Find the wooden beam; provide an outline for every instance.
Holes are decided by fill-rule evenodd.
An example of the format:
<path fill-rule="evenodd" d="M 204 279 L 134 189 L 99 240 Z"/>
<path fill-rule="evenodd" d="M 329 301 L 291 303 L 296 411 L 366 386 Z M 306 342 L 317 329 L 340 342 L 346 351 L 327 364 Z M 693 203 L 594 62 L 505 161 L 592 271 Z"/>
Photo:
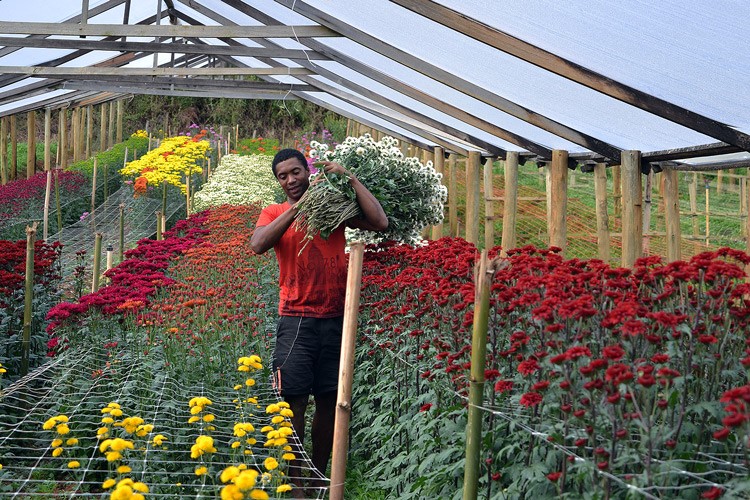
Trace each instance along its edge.
<path fill-rule="evenodd" d="M 433 166 L 435 170 L 441 177 L 441 184 L 445 185 L 444 167 L 445 159 L 445 152 L 443 148 L 437 145 L 434 149 L 434 162 Z M 432 226 L 431 237 L 432 240 L 437 240 L 443 237 L 443 221 Z"/>
<path fill-rule="evenodd" d="M 568 155 L 566 150 L 553 150 L 552 161 L 549 166 L 550 176 L 550 203 L 547 208 L 548 212 L 548 219 L 550 223 L 549 232 L 550 246 L 559 247 L 565 255 L 567 244 L 567 210 L 568 188 Z"/>
<path fill-rule="evenodd" d="M 466 162 L 466 208 L 465 212 L 466 240 L 478 247 L 479 241 L 479 223 L 480 179 L 480 170 L 481 156 L 478 151 L 469 151 L 468 158 Z"/>
<path fill-rule="evenodd" d="M 99 67 L 52 67 L 30 66 L 0 66 L 0 73 L 9 74 L 18 74 L 36 77 L 50 77 L 63 78 L 69 75 L 90 75 L 97 76 L 101 75 L 128 76 L 132 75 L 143 76 L 191 76 L 195 75 L 204 76 L 257 75 L 309 75 L 314 73 L 306 68 L 290 68 L 284 67 L 266 68 L 161 68 Z"/>
<path fill-rule="evenodd" d="M 622 172 L 622 267 L 633 268 L 636 260 L 641 256 L 642 244 L 642 185 L 640 160 L 641 160 L 639 151 L 624 151 L 622 157 L 621 165 Z"/>
<path fill-rule="evenodd" d="M 27 151 L 26 174 L 26 178 L 29 179 L 34 176 L 36 167 L 36 125 L 35 112 L 31 111 L 27 113 Z"/>
<path fill-rule="evenodd" d="M 504 169 L 505 185 L 505 192 L 503 206 L 502 240 L 501 241 L 502 250 L 501 255 L 506 258 L 508 250 L 514 249 L 517 245 L 516 234 L 516 229 L 518 193 L 518 179 L 519 157 L 518 152 L 508 152 L 505 161 Z"/>
<path fill-rule="evenodd" d="M 123 125 L 124 103 L 122 99 L 117 101 L 116 118 L 116 133 L 115 140 L 119 145 L 123 140 Z"/>
<path fill-rule="evenodd" d="M 489 250 L 495 246 L 494 215 L 494 203 L 493 199 L 494 195 L 493 169 L 494 165 L 494 157 L 487 157 L 483 167 L 483 178 L 485 214 L 484 229 L 484 246 L 485 250 Z"/>
<path fill-rule="evenodd" d="M 9 118 L 4 116 L 5 117 L 0 118 L 0 185 L 6 185 L 9 179 L 8 154 L 8 126 Z"/>
<path fill-rule="evenodd" d="M 681 233 L 680 224 L 679 201 L 678 172 L 670 169 L 664 169 L 662 173 L 665 185 L 664 189 L 666 240 L 667 251 L 666 258 L 668 262 L 672 262 L 681 260 Z"/>
<path fill-rule="evenodd" d="M 154 38 L 158 37 L 233 38 L 289 38 L 293 39 L 313 37 L 317 38 L 326 37 L 341 37 L 337 32 L 323 26 L 300 25 L 296 26 L 199 26 L 177 25 L 162 25 L 80 24 L 67 24 L 53 23 L 0 21 L 0 33 L 17 34 L 61 36 L 85 36 L 120 37 L 124 36 L 133 37 L 145 37 Z"/>
<path fill-rule="evenodd" d="M 216 89 L 204 86 L 197 88 L 187 89 L 176 86 L 170 89 L 140 85 L 134 86 L 111 83 L 79 82 L 69 82 L 64 84 L 62 88 L 69 89 L 102 91 L 125 94 L 154 95 L 175 96 L 209 98 L 213 97 L 222 98 L 279 100 L 298 100 L 297 95 L 288 95 L 290 91 L 258 91 L 238 89 L 233 90 L 222 87 Z"/>
<path fill-rule="evenodd" d="M 11 115 L 10 120 L 10 137 L 11 149 L 10 172 L 10 180 L 15 180 L 17 177 L 17 159 L 18 161 L 17 152 L 17 120 L 16 115 Z"/>
<path fill-rule="evenodd" d="M 597 163 L 594 167 L 594 180 L 595 188 L 596 210 L 598 254 L 600 259 L 606 263 L 610 263 L 611 255 L 609 223 L 607 195 L 607 181 L 606 164 L 602 163 Z"/>
<path fill-rule="evenodd" d="M 474 39 L 556 74 L 665 119 L 746 150 L 750 150 L 750 136 L 728 125 L 709 118 L 619 82 L 501 31 L 442 5 L 432 0 L 391 0 L 401 6 Z"/>
<path fill-rule="evenodd" d="M 455 152 L 449 155 L 449 180 L 448 189 L 449 218 L 450 236 L 453 237 L 458 237 L 457 202 L 457 160 Z"/>

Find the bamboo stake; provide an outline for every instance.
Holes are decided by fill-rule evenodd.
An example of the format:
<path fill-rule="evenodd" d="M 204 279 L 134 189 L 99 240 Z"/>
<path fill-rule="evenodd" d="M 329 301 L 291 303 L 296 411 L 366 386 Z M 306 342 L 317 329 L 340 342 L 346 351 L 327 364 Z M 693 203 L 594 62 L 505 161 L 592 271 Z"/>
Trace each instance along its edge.
<path fill-rule="evenodd" d="M 124 245 L 125 241 L 124 234 L 124 212 L 125 206 L 122 202 L 119 206 L 119 243 L 118 258 L 118 262 L 122 262 L 124 254 Z"/>
<path fill-rule="evenodd" d="M 568 152 L 564 150 L 553 150 L 552 155 L 552 161 L 549 168 L 550 174 L 550 204 L 548 208 L 550 224 L 550 246 L 558 247 L 562 249 L 562 254 L 565 254 L 567 242 L 567 220 L 568 176 Z"/>
<path fill-rule="evenodd" d="M 27 375 L 29 370 L 30 346 L 33 312 L 34 268 L 35 236 L 37 229 L 38 222 L 35 221 L 31 227 L 26 226 L 27 243 L 26 248 L 25 283 L 24 308 L 23 335 L 22 345 L 21 376 Z"/>
<path fill-rule="evenodd" d="M 343 499 L 347 460 L 349 433 L 349 423 L 352 405 L 352 383 L 354 367 L 355 348 L 357 333 L 357 325 L 360 297 L 361 281 L 364 246 L 363 242 L 354 242 L 350 248 L 342 334 L 342 339 L 336 411 L 333 442 L 331 474 L 330 495 L 330 500 L 339 500 Z"/>
<path fill-rule="evenodd" d="M 76 124 L 78 128 L 78 135 L 77 137 L 78 141 L 79 161 L 85 159 L 86 159 L 85 153 L 86 131 L 86 119 L 85 108 L 78 107 L 78 123 Z"/>
<path fill-rule="evenodd" d="M 102 103 L 100 107 L 100 152 L 107 151 L 106 119 L 107 121 L 107 103 Z"/>
<path fill-rule="evenodd" d="M 18 159 L 17 154 L 17 130 L 16 115 L 10 115 L 10 133 L 11 151 L 10 174 L 9 179 L 14 181 L 17 177 L 17 163 Z"/>
<path fill-rule="evenodd" d="M 29 179 L 34 176 L 36 168 L 36 125 L 35 112 L 30 110 L 27 114 L 27 150 L 26 173 L 26 178 Z"/>
<path fill-rule="evenodd" d="M 77 162 L 80 160 L 79 139 L 79 108 L 73 108 L 71 115 L 71 132 L 72 142 L 73 158 L 73 162 Z"/>
<path fill-rule="evenodd" d="M 434 154 L 434 167 L 436 171 L 441 177 L 441 183 L 445 184 L 444 179 L 444 152 L 443 148 L 438 146 L 439 147 L 435 147 Z M 432 227 L 431 238 L 433 240 L 439 239 L 443 237 L 443 223 L 442 221 Z"/>
<path fill-rule="evenodd" d="M 99 288 L 100 271 L 101 263 L 101 259 L 102 233 L 95 233 L 94 255 L 93 272 L 91 293 L 95 293 Z"/>
<path fill-rule="evenodd" d="M 484 239 L 484 248 L 488 250 L 496 245 L 494 243 L 495 238 L 494 227 L 494 204 L 493 173 L 494 157 L 488 157 L 485 162 L 483 169 L 483 182 L 484 188 L 485 210 Z"/>
<path fill-rule="evenodd" d="M 716 186 L 717 194 L 720 194 L 724 192 L 724 183 L 723 185 L 724 171 L 722 170 L 717 171 Z"/>
<path fill-rule="evenodd" d="M 239 151 L 240 146 L 239 141 L 239 124 L 236 124 L 235 127 L 235 149 Z"/>
<path fill-rule="evenodd" d="M 678 174 L 675 170 L 666 168 L 661 172 L 664 179 L 665 220 L 666 240 L 667 246 L 666 250 L 667 254 L 666 257 L 668 262 L 672 262 L 681 260 L 681 242 L 680 225 L 679 202 Z"/>
<path fill-rule="evenodd" d="M 504 167 L 505 191 L 503 201 L 503 218 L 501 246 L 502 246 L 501 256 L 506 258 L 508 250 L 516 248 L 517 244 L 516 239 L 516 232 L 518 184 L 518 171 L 519 167 L 518 162 L 519 157 L 518 152 L 507 152 Z"/>
<path fill-rule="evenodd" d="M 479 173 L 480 169 L 481 155 L 478 151 L 470 151 L 466 164 L 466 218 L 465 222 L 466 230 L 466 240 L 478 247 L 479 233 L 479 209 L 480 187 Z"/>
<path fill-rule="evenodd" d="M 463 500 L 476 500 L 480 463 L 480 454 L 482 427 L 482 410 L 485 379 L 484 373 L 486 362 L 486 354 L 489 308 L 489 293 L 493 272 L 487 257 L 487 248 L 481 254 L 476 277 L 474 317 L 473 323 L 470 378 L 468 413 L 466 432 L 466 455 L 463 488 Z"/>
<path fill-rule="evenodd" d="M 8 150 L 8 117 L 2 117 L 0 120 L 0 183 L 3 185 L 7 184 L 9 179 Z"/>
<path fill-rule="evenodd" d="M 450 237 L 458 237 L 457 214 L 457 178 L 456 153 L 450 153 L 449 158 L 449 187 L 448 194 L 449 216 Z"/>
<path fill-rule="evenodd" d="M 642 186 L 640 161 L 641 155 L 639 151 L 629 150 L 622 152 L 622 267 L 632 268 L 635 262 L 640 256 L 642 237 Z"/>
<path fill-rule="evenodd" d="M 607 207 L 607 183 L 606 164 L 602 163 L 597 163 L 594 168 L 595 193 L 596 201 L 597 235 L 599 258 L 606 263 L 610 263 L 611 255 L 610 242 L 609 221 Z"/>
<path fill-rule="evenodd" d="M 44 139 L 44 170 L 48 172 L 51 168 L 51 109 L 49 108 L 45 109 Z"/>

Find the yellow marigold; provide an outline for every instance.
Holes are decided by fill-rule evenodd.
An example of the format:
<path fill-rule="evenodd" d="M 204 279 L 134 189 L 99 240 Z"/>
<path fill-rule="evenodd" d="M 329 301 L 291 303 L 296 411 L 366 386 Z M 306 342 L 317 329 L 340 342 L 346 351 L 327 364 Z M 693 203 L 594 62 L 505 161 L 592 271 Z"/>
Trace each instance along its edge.
<path fill-rule="evenodd" d="M 111 478 L 106 480 L 105 480 L 101 487 L 104 489 L 108 489 L 112 487 L 116 484 L 116 480 Z"/>
<path fill-rule="evenodd" d="M 132 472 L 132 468 L 126 465 L 122 465 L 118 467 L 117 467 L 116 471 L 120 474 L 126 474 Z"/>
<path fill-rule="evenodd" d="M 56 439 L 54 439 L 51 443 L 51 447 L 55 448 L 58 447 L 62 446 L 63 442 L 63 440 L 58 438 Z"/>
<path fill-rule="evenodd" d="M 281 408 L 278 404 L 274 403 L 271 404 L 267 406 L 265 411 L 270 414 L 279 412 Z"/>
<path fill-rule="evenodd" d="M 133 417 L 129 417 L 122 420 L 122 426 L 127 433 L 131 434 L 135 433 L 139 426 L 143 424 L 144 420 L 139 417 L 135 416 Z"/>
<path fill-rule="evenodd" d="M 287 408 L 284 408 L 280 410 L 280 415 L 281 415 L 288 418 L 292 418 L 294 415 L 292 410 Z"/>
<path fill-rule="evenodd" d="M 64 452 L 64 448 L 60 447 L 59 448 L 55 448 L 52 452 L 52 456 L 54 457 L 58 457 Z"/>
<path fill-rule="evenodd" d="M 245 384 L 247 387 L 251 387 L 255 385 L 256 382 L 255 381 L 253 378 L 248 378 L 245 382 Z"/>
<path fill-rule="evenodd" d="M 255 489 L 250 492 L 250 494 L 249 498 L 252 500 L 267 500 L 269 499 L 269 495 L 264 491 Z"/>
<path fill-rule="evenodd" d="M 247 440 L 246 438 L 246 443 L 250 446 L 257 444 L 257 440 L 254 438 L 248 438 Z"/>
<path fill-rule="evenodd" d="M 110 414 L 114 417 L 121 417 L 123 414 L 122 410 L 118 408 L 115 408 L 111 410 Z"/>
<path fill-rule="evenodd" d="M 249 372 L 250 370 L 249 366 L 241 365 L 238 367 L 238 371 L 243 372 Z"/>
<path fill-rule="evenodd" d="M 238 390 L 242 388 L 242 385 L 240 384 L 238 384 L 234 386 L 234 390 Z"/>
<path fill-rule="evenodd" d="M 208 470 L 209 469 L 205 466 L 199 466 L 195 468 L 195 475 L 200 476 L 207 474 Z"/>
<path fill-rule="evenodd" d="M 119 460 L 122 458 L 122 454 L 120 452 L 116 451 L 111 451 L 106 453 L 106 458 L 108 462 L 114 462 Z"/>
<path fill-rule="evenodd" d="M 161 434 L 157 434 L 153 439 L 153 444 L 157 446 L 162 446 L 163 442 L 167 440 L 167 438 Z"/>
<path fill-rule="evenodd" d="M 114 419 L 111 417 L 103 417 L 101 420 L 102 423 L 108 424 L 112 424 L 114 423 Z"/>
<path fill-rule="evenodd" d="M 231 481 L 240 474 L 240 469 L 235 466 L 229 466 L 222 471 L 220 475 L 220 479 L 223 483 L 227 483 Z"/>
<path fill-rule="evenodd" d="M 145 424 L 138 426 L 136 430 L 136 435 L 139 437 L 144 437 L 151 432 L 152 432 L 154 427 L 153 424 Z"/>
<path fill-rule="evenodd" d="M 260 432 L 265 433 L 276 430 L 271 426 L 266 426 L 262 427 Z"/>
<path fill-rule="evenodd" d="M 258 402 L 257 398 L 253 397 L 251 397 L 247 399 L 247 401 L 248 403 L 257 404 Z"/>
<path fill-rule="evenodd" d="M 289 461 L 292 461 L 296 459 L 296 457 L 293 453 L 289 453 L 289 452 L 282 455 L 282 459 Z"/>
<path fill-rule="evenodd" d="M 146 493 L 150 492 L 148 487 L 145 483 L 139 482 L 135 482 L 132 486 L 134 490 L 138 491 L 142 493 Z"/>
<path fill-rule="evenodd" d="M 282 401 L 278 403 L 278 406 L 281 408 L 290 408 L 290 407 L 289 403 L 285 401 Z"/>
<path fill-rule="evenodd" d="M 71 460 L 73 461 L 68 462 L 67 467 L 71 469 L 75 469 L 80 467 L 80 462 L 75 460 Z"/>
<path fill-rule="evenodd" d="M 212 422 L 215 420 L 215 416 L 212 414 L 207 414 L 203 416 L 203 421 L 208 422 Z"/>
<path fill-rule="evenodd" d="M 209 436 L 201 435 L 196 438 L 196 442 L 191 448 L 191 458 L 195 459 L 200 457 L 205 453 L 214 453 L 218 450 L 214 446 L 214 442 L 213 438 Z"/>
<path fill-rule="evenodd" d="M 97 430 L 97 436 L 101 438 L 104 437 L 108 434 L 110 429 L 107 427 L 102 427 Z"/>
<path fill-rule="evenodd" d="M 200 421 L 200 417 L 198 416 L 193 416 L 188 419 L 188 423 L 195 423 Z"/>
<path fill-rule="evenodd" d="M 80 441 L 76 438 L 69 438 L 68 440 L 67 438 L 66 445 L 69 446 L 75 446 Z"/>
<path fill-rule="evenodd" d="M 277 415 L 273 417 L 271 421 L 274 424 L 278 424 L 285 421 L 285 419 L 283 416 Z"/>
<path fill-rule="evenodd" d="M 259 474 L 257 471 L 250 469 L 241 471 L 239 475 L 234 478 L 234 483 L 241 491 L 245 491 L 249 490 L 255 486 L 257 478 Z"/>
<path fill-rule="evenodd" d="M 231 484 L 223 487 L 220 493 L 221 497 L 221 500 L 244 500 L 244 495 L 239 489 L 236 485 Z"/>
<path fill-rule="evenodd" d="M 276 469 L 279 465 L 277 460 L 273 457 L 269 457 L 265 459 L 264 463 L 264 467 L 268 470 L 270 471 Z"/>
<path fill-rule="evenodd" d="M 287 437 L 293 434 L 293 429 L 290 427 L 280 427 L 278 431 L 279 435 L 283 437 Z"/>
<path fill-rule="evenodd" d="M 234 441 L 236 442 L 232 442 L 230 446 L 231 446 L 232 449 L 235 449 L 241 446 L 241 443 L 238 441 Z"/>
<path fill-rule="evenodd" d="M 283 493 L 288 492 L 292 490 L 292 486 L 289 484 L 283 484 L 279 486 L 278 486 L 276 490 L 277 493 Z"/>

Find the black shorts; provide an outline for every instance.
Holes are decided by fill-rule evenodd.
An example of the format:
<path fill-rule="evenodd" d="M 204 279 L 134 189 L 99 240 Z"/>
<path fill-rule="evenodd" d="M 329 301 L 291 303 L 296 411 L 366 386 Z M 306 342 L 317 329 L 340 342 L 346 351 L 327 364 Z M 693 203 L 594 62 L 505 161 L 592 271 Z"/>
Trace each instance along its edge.
<path fill-rule="evenodd" d="M 343 316 L 332 318 L 320 318 L 281 316 L 278 322 L 273 364 L 274 381 L 282 396 L 319 395 L 337 391 L 338 385 L 340 352 L 343 323 Z"/>

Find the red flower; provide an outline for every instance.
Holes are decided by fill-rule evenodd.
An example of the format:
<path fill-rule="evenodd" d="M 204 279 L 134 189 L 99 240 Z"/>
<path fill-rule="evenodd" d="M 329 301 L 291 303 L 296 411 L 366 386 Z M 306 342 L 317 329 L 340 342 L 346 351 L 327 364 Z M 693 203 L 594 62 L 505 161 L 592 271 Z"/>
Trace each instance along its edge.
<path fill-rule="evenodd" d="M 540 391 L 544 390 L 548 388 L 550 383 L 547 380 L 538 382 L 532 386 L 532 390 L 535 391 Z"/>
<path fill-rule="evenodd" d="M 722 488 L 718 487 L 712 487 L 701 495 L 701 498 L 710 499 L 715 499 L 719 498 L 723 495 L 724 491 Z"/>
<path fill-rule="evenodd" d="M 422 412 L 426 412 L 430 410 L 433 405 L 432 403 L 426 403 L 421 407 L 419 411 Z"/>
<path fill-rule="evenodd" d="M 618 360 L 622 358 L 625 354 L 624 349 L 619 345 L 607 346 L 602 349 L 602 357 L 613 360 Z"/>
<path fill-rule="evenodd" d="M 533 373 L 539 369 L 539 366 L 536 360 L 532 358 L 520 362 L 517 369 L 517 371 L 523 375 L 529 375 Z"/>
<path fill-rule="evenodd" d="M 557 482 L 562 475 L 562 473 L 560 472 L 554 472 L 547 474 L 547 476 L 546 476 L 549 480 L 553 482 Z"/>
<path fill-rule="evenodd" d="M 519 402 L 522 406 L 530 407 L 538 405 L 542 400 L 543 398 L 541 394 L 534 392 L 530 392 L 523 394 Z"/>
<path fill-rule="evenodd" d="M 495 391 L 495 392 L 502 393 L 511 391 L 513 387 L 513 381 L 509 380 L 501 380 L 497 382 L 496 382 L 494 387 Z"/>
<path fill-rule="evenodd" d="M 707 345 L 710 344 L 716 343 L 718 342 L 718 338 L 713 335 L 707 335 L 703 334 L 705 335 L 700 335 L 698 338 L 699 342 L 700 342 Z"/>
<path fill-rule="evenodd" d="M 713 433 L 714 438 L 721 441 L 725 440 L 729 435 L 730 433 L 730 429 L 726 427 L 725 427 Z"/>

